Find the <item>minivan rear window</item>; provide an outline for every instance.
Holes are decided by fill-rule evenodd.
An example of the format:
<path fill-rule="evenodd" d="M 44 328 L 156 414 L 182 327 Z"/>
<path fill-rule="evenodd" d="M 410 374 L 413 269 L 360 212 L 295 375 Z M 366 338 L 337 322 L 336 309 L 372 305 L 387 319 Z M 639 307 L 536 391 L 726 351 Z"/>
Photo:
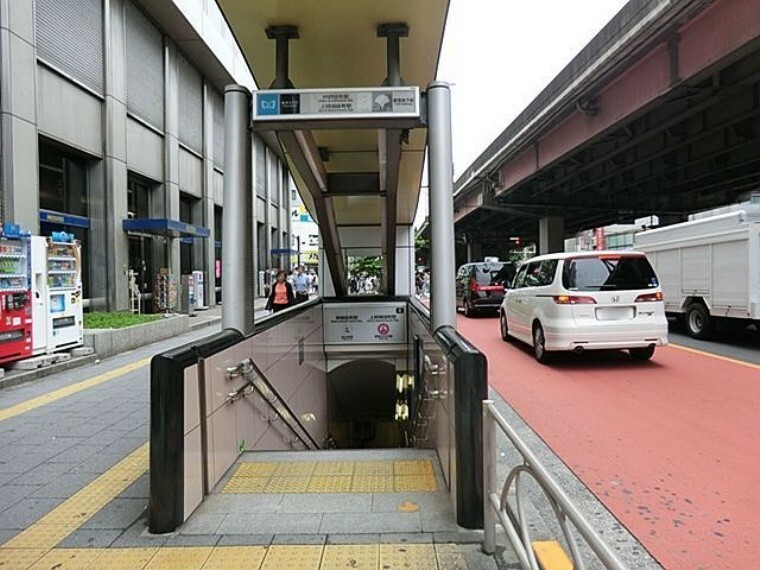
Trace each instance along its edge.
<path fill-rule="evenodd" d="M 515 269 L 513 264 L 509 263 L 502 264 L 496 263 L 489 263 L 491 264 L 475 265 L 472 275 L 479 285 L 487 285 L 506 284 L 511 282 L 515 274 Z"/>
<path fill-rule="evenodd" d="M 565 259 L 562 278 L 564 287 L 569 290 L 581 291 L 636 290 L 654 288 L 660 285 L 652 267 L 646 257 L 642 256 L 608 255 L 601 255 L 597 257 L 582 257 Z"/>

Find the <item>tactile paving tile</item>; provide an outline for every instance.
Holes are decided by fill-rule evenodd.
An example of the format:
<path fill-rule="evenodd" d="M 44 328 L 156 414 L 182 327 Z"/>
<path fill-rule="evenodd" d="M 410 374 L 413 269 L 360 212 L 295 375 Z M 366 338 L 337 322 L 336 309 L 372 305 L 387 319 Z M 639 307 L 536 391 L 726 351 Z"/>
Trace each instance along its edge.
<path fill-rule="evenodd" d="M 246 477 L 269 477 L 274 473 L 278 463 L 268 462 L 249 462 L 239 464 L 239 465 L 235 472 L 235 476 Z"/>
<path fill-rule="evenodd" d="M 455 544 L 436 544 L 435 547 L 439 570 L 468 570 L 468 566 L 464 554 L 459 546 Z"/>
<path fill-rule="evenodd" d="M 273 476 L 266 485 L 265 492 L 268 493 L 305 493 L 307 491 L 311 477 L 307 476 L 281 477 Z"/>
<path fill-rule="evenodd" d="M 118 548 L 105 550 L 97 560 L 93 568 L 108 570 L 138 570 L 144 568 L 158 551 L 156 546 L 151 548 Z"/>
<path fill-rule="evenodd" d="M 340 493 L 433 492 L 439 489 L 432 461 L 427 459 L 406 461 L 380 460 L 379 461 L 285 462 L 258 463 L 252 462 L 239 464 L 230 478 L 221 490 L 223 494 L 285 493 L 289 494 L 306 493 Z"/>
<path fill-rule="evenodd" d="M 52 548 L 77 529 L 79 526 L 34 524 L 4 544 L 0 550 L 7 549 L 43 549 L 48 550 Z"/>
<path fill-rule="evenodd" d="M 406 460 L 402 461 L 393 461 L 394 475 L 434 474 L 432 461 L 428 460 Z"/>
<path fill-rule="evenodd" d="M 320 570 L 377 570 L 379 566 L 379 545 L 327 545 L 324 548 Z"/>
<path fill-rule="evenodd" d="M 354 473 L 354 462 L 345 461 L 341 462 L 318 462 L 312 475 L 317 476 L 352 476 Z"/>
<path fill-rule="evenodd" d="M 352 486 L 352 476 L 314 476 L 310 479 L 307 490 L 308 493 L 346 493 L 351 492 Z"/>
<path fill-rule="evenodd" d="M 231 546 L 229 547 L 216 547 L 204 565 L 202 570 L 258 570 L 260 567 L 267 552 L 267 547 L 263 546 Z"/>
<path fill-rule="evenodd" d="M 283 545 L 275 545 L 269 547 L 263 564 L 260 570 L 285 570 L 289 569 L 298 570 L 318 570 L 321 562 L 323 546 L 319 545 L 307 545 L 303 546 Z"/>
<path fill-rule="evenodd" d="M 4 570 L 25 570 L 41 558 L 48 552 L 47 549 L 14 549 L 6 548 L 0 550 L 0 567 Z"/>
<path fill-rule="evenodd" d="M 150 561 L 146 567 L 146 570 L 200 570 L 208 559 L 212 551 L 212 547 L 169 547 L 167 548 L 161 548 Z"/>
<path fill-rule="evenodd" d="M 380 545 L 380 567 L 384 570 L 414 569 L 415 570 L 438 570 L 438 566 L 434 546 L 431 544 L 391 544 L 387 545 Z"/>
<path fill-rule="evenodd" d="M 394 492 L 431 492 L 438 491 L 437 482 L 434 476 L 427 474 L 420 474 L 416 475 L 399 475 L 394 478 Z"/>
<path fill-rule="evenodd" d="M 55 549 L 50 551 L 30 568 L 30 570 L 79 570 L 87 568 L 96 568 L 100 565 L 95 562 L 102 553 L 102 549 L 82 548 L 75 549 Z"/>

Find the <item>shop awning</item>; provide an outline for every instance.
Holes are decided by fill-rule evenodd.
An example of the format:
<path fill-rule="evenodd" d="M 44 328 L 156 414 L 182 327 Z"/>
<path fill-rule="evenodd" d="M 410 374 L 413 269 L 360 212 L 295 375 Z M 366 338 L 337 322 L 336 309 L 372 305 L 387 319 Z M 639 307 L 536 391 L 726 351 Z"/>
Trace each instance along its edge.
<path fill-rule="evenodd" d="M 168 218 L 133 218 L 123 220 L 122 225 L 124 231 L 161 235 L 172 237 L 187 237 L 206 238 L 210 237 L 210 229 Z"/>
<path fill-rule="evenodd" d="M 39 211 L 39 218 L 41 222 L 66 226 L 84 228 L 90 228 L 90 221 L 88 217 L 79 216 L 71 214 L 41 209 Z"/>
<path fill-rule="evenodd" d="M 296 255 L 299 251 L 286 248 L 282 248 L 278 249 L 272 249 L 270 250 L 271 254 L 278 255 Z"/>

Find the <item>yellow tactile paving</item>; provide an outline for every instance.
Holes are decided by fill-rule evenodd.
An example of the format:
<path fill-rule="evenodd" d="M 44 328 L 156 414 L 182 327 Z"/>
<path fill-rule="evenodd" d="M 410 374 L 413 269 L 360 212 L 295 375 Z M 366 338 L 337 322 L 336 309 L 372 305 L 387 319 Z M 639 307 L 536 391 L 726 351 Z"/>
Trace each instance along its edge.
<path fill-rule="evenodd" d="M 3 570 L 25 570 L 46 554 L 47 549 L 2 549 L 0 552 L 0 567 Z"/>
<path fill-rule="evenodd" d="M 241 463 L 221 491 L 225 494 L 240 493 L 348 493 L 433 492 L 439 490 L 433 464 L 430 459 L 406 461 L 374 461 L 296 462 Z"/>
<path fill-rule="evenodd" d="M 319 476 L 315 475 L 311 477 L 307 490 L 308 493 L 346 493 L 351 492 L 352 480 L 352 476 Z"/>
<path fill-rule="evenodd" d="M 418 570 L 438 570 L 435 550 L 433 544 L 402 544 L 400 545 L 380 545 L 380 568 L 387 570 L 413 569 Z"/>
<path fill-rule="evenodd" d="M 99 568 L 100 566 L 96 561 L 102 553 L 102 549 L 75 548 L 67 549 L 56 549 L 52 550 L 30 567 L 30 570 L 81 570 L 91 568 Z"/>
<path fill-rule="evenodd" d="M 437 544 L 435 547 L 438 565 L 439 570 L 468 570 L 468 566 L 463 553 L 459 546 L 455 544 Z"/>
<path fill-rule="evenodd" d="M 87 389 L 113 379 L 119 377 L 146 366 L 150 363 L 150 358 L 146 358 L 120 367 L 110 371 L 60 389 L 53 391 L 19 404 L 0 410 L 0 421 L 6 420 Z"/>
<path fill-rule="evenodd" d="M 534 541 L 532 544 L 533 549 L 540 567 L 544 570 L 573 570 L 573 566 L 572 562 L 565 552 L 561 545 L 556 541 Z"/>
<path fill-rule="evenodd" d="M 105 550 L 98 558 L 94 567 L 105 570 L 139 570 L 143 569 L 158 551 L 158 546 L 151 548 L 118 548 Z"/>
<path fill-rule="evenodd" d="M 267 553 L 267 547 L 261 546 L 246 546 L 236 547 L 232 546 L 230 547 L 218 547 L 213 550 L 210 556 L 204 565 L 202 570 L 258 570 L 260 567 Z"/>
<path fill-rule="evenodd" d="M 324 546 L 316 545 L 297 546 L 289 545 L 275 545 L 269 547 L 267 554 L 261 567 L 261 570 L 284 570 L 288 569 L 309 570 L 311 569 L 318 570 L 321 562 L 323 550 Z"/>
<path fill-rule="evenodd" d="M 327 545 L 324 549 L 320 570 L 377 570 L 379 567 L 379 545 Z"/>
<path fill-rule="evenodd" d="M 160 549 L 151 559 L 144 570 L 200 570 L 209 558 L 214 547 L 166 547 Z"/>
<path fill-rule="evenodd" d="M 90 518 L 118 495 L 148 469 L 148 444 L 146 443 L 125 458 L 29 527 L 4 544 L 0 548 L 34 548 L 51 549 Z"/>

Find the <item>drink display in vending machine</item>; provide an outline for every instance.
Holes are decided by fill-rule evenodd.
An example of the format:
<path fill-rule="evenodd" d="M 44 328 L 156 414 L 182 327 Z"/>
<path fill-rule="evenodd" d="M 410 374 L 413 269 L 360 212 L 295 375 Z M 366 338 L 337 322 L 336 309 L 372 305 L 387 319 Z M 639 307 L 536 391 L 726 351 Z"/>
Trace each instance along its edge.
<path fill-rule="evenodd" d="M 33 236 L 31 243 L 31 261 L 33 308 L 33 354 L 47 353 L 83 345 L 83 314 L 81 268 L 81 246 L 71 235 L 64 232 L 55 232 L 54 238 Z"/>
<path fill-rule="evenodd" d="M 32 355 L 32 315 L 30 299 L 28 263 L 28 238 L 16 232 L 8 232 L 7 227 L 0 239 L 0 363 L 12 362 Z"/>

